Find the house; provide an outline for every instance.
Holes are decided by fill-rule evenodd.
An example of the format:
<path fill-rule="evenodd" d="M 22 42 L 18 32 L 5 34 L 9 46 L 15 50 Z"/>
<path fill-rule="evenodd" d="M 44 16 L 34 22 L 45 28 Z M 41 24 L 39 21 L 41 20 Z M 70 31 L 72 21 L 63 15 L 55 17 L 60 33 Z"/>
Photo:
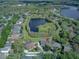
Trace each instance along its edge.
<path fill-rule="evenodd" d="M 48 39 L 43 39 L 39 42 L 42 47 L 44 48 L 45 46 L 49 46 L 51 49 L 49 50 L 55 51 L 53 50 L 60 49 L 62 48 L 60 43 L 58 43 L 54 41 L 53 42 L 51 38 L 46 38 Z M 45 49 L 46 49 L 47 48 L 45 48 Z"/>
<path fill-rule="evenodd" d="M 20 35 L 21 34 L 12 34 L 11 37 L 12 41 L 16 41 L 17 39 L 21 38 Z"/>
<path fill-rule="evenodd" d="M 43 47 L 46 45 L 50 45 L 52 41 L 51 40 L 50 38 L 42 38 L 40 42 L 39 40 L 40 45 Z"/>
<path fill-rule="evenodd" d="M 64 52 L 68 52 L 72 50 L 72 46 L 69 44 L 65 44 L 64 47 Z"/>
<path fill-rule="evenodd" d="M 24 18 L 21 16 L 17 22 L 15 22 L 17 23 L 15 24 L 22 25 Z"/>
<path fill-rule="evenodd" d="M 6 55 L 4 56 L 8 56 L 10 51 L 11 51 L 11 43 L 8 41 L 7 41 L 4 47 L 0 49 L 0 53 Z"/>
<path fill-rule="evenodd" d="M 36 48 L 36 47 L 35 43 L 31 41 L 28 41 L 24 44 L 26 49 L 29 50 L 35 48 Z"/>
<path fill-rule="evenodd" d="M 13 42 L 18 39 L 21 38 L 22 33 L 21 29 L 23 21 L 24 20 L 22 16 L 21 15 L 19 19 L 16 23 L 16 25 L 15 23 L 12 29 L 12 33 L 11 37 L 12 41 Z"/>
<path fill-rule="evenodd" d="M 60 49 L 62 48 L 60 43 L 53 41 L 51 45 L 51 49 L 53 50 Z"/>
<path fill-rule="evenodd" d="M 21 26 L 17 24 L 15 24 L 12 30 L 12 32 L 11 39 L 15 40 L 20 38 L 21 34 Z"/>
<path fill-rule="evenodd" d="M 21 28 L 21 26 L 16 24 L 15 24 L 12 30 L 12 33 L 15 34 L 20 34 Z"/>
<path fill-rule="evenodd" d="M 27 13 L 25 13 L 23 14 L 27 16 L 30 15 L 29 12 L 25 12 Z"/>
<path fill-rule="evenodd" d="M 12 16 L 3 16 L 3 19 L 7 20 L 11 20 Z"/>
<path fill-rule="evenodd" d="M 43 47 L 46 45 L 47 41 L 43 39 L 44 40 L 39 41 L 40 45 Z"/>
<path fill-rule="evenodd" d="M 5 54 L 7 57 L 9 55 L 10 49 L 9 47 L 5 47 L 1 49 L 0 52 L 1 53 Z"/>

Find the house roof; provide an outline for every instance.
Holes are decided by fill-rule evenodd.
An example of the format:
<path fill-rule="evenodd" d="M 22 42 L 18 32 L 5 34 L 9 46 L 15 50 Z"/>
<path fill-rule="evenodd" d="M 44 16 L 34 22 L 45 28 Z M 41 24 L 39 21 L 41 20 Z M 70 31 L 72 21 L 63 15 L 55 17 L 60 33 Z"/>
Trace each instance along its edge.
<path fill-rule="evenodd" d="M 8 53 L 10 51 L 11 47 L 11 43 L 8 41 L 7 41 L 4 47 L 0 49 L 0 52 L 3 53 Z"/>
<path fill-rule="evenodd" d="M 52 48 L 61 48 L 61 44 L 53 41 L 52 46 Z"/>
<path fill-rule="evenodd" d="M 3 16 L 3 19 L 8 20 L 9 20 L 13 17 L 11 16 Z"/>
<path fill-rule="evenodd" d="M 71 51 L 72 49 L 72 47 L 69 43 L 68 45 L 64 45 L 64 51 L 67 52 Z"/>
<path fill-rule="evenodd" d="M 3 53 L 8 53 L 10 51 L 10 47 L 5 47 L 3 48 L 2 48 L 0 52 Z"/>
<path fill-rule="evenodd" d="M 52 42 L 49 41 L 52 41 L 48 38 L 43 38 L 43 40 L 42 38 L 40 42 L 41 46 L 45 46 L 47 44 Z"/>
<path fill-rule="evenodd" d="M 14 33 L 20 33 L 21 28 L 22 27 L 18 25 L 14 25 L 13 32 Z"/>
<path fill-rule="evenodd" d="M 31 41 L 27 41 L 25 44 L 25 48 L 30 49 L 35 48 L 35 44 Z"/>
<path fill-rule="evenodd" d="M 17 20 L 16 24 L 21 25 L 24 19 L 22 18 L 24 17 L 20 17 L 18 21 Z"/>
<path fill-rule="evenodd" d="M 15 40 L 19 38 L 20 38 L 20 34 L 15 34 L 13 33 L 11 37 L 11 39 Z"/>

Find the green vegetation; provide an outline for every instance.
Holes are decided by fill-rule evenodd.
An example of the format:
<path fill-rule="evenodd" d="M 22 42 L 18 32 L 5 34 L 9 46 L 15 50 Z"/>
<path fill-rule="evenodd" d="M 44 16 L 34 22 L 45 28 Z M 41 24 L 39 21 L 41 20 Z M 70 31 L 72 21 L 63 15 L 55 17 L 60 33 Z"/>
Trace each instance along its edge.
<path fill-rule="evenodd" d="M 59 55 L 61 59 L 79 59 L 79 54 L 75 52 L 69 52 L 67 53 L 61 54 Z"/>
<path fill-rule="evenodd" d="M 75 36 L 75 34 L 77 38 L 79 36 L 76 35 L 78 34 L 74 32 L 77 31 L 78 33 L 79 29 L 79 25 L 78 27 L 79 23 L 79 21 L 77 20 L 73 20 L 66 17 L 60 16 L 58 12 L 58 10 L 54 10 L 56 11 L 52 13 L 52 11 L 55 11 L 48 5 L 41 7 L 37 5 L 37 6 L 33 4 L 31 4 L 27 6 L 27 9 L 30 14 L 26 16 L 26 19 L 23 24 L 23 29 L 24 37 L 23 35 L 24 39 L 25 40 L 29 40 L 29 39 L 36 42 L 40 41 L 41 37 L 45 37 L 43 38 L 47 37 L 51 37 L 52 39 L 53 40 L 59 42 L 63 44 L 70 43 L 69 41 L 73 39 Z M 48 19 L 48 22 L 46 24 L 38 26 L 39 32 L 32 33 L 30 30 L 29 25 L 29 23 L 32 18 L 44 18 Z M 76 40 L 78 40 L 78 38 L 75 39 Z M 39 7 L 41 8 L 38 8 Z"/>
<path fill-rule="evenodd" d="M 43 59 L 55 59 L 55 56 L 52 54 L 47 53 L 43 55 Z"/>
<path fill-rule="evenodd" d="M 13 24 L 15 24 L 18 19 L 18 16 L 16 14 L 15 17 L 14 15 L 12 19 L 8 21 L 8 23 L 4 28 L 1 33 L 0 43 L 0 47 L 3 47 L 7 40 L 8 36 L 11 32 L 11 27 L 12 29 Z"/>
<path fill-rule="evenodd" d="M 12 52 L 11 50 L 9 57 L 8 55 L 7 59 L 20 59 L 23 53 L 24 48 L 23 44 L 23 40 L 21 39 L 18 40 L 14 43 L 12 45 Z M 17 43 L 18 43 L 18 44 L 17 45 Z"/>
<path fill-rule="evenodd" d="M 47 54 L 47 53 L 43 55 L 43 59 L 79 59 L 79 54 L 75 52 L 71 52 L 73 51 L 69 52 L 65 52 L 64 54 L 57 53 L 59 54 L 53 53 L 55 54 Z"/>
<path fill-rule="evenodd" d="M 54 54 L 43 54 L 43 59 L 79 59 L 79 54 L 78 54 L 73 50 L 75 49 L 71 49 L 74 51 L 70 52 L 71 51 L 67 52 L 64 52 L 64 48 L 63 45 L 76 43 L 76 45 L 79 41 L 79 20 L 68 19 L 70 18 L 60 16 L 59 12 L 60 11 L 56 9 L 54 12 L 54 7 L 52 7 L 48 5 L 41 6 L 32 4 L 30 4 L 26 6 L 20 7 L 18 7 L 15 5 L 9 6 L 7 7 L 12 7 L 9 10 L 5 11 L 4 15 L 5 14 L 7 13 L 8 15 L 7 11 L 8 11 L 12 8 L 13 11 L 10 11 L 10 13 L 11 13 L 15 14 L 13 13 L 20 14 L 26 12 L 27 12 L 27 16 L 25 16 L 25 19 L 22 25 L 23 28 L 22 33 L 23 31 L 23 35 L 22 39 L 16 40 L 16 41 L 13 45 L 12 43 L 12 48 L 14 52 L 10 54 L 11 55 L 7 58 L 10 59 L 20 59 L 21 54 L 22 55 L 24 48 L 24 42 L 27 42 L 25 41 L 30 40 L 34 42 L 38 42 L 42 39 L 45 38 L 43 39 L 51 38 L 51 41 L 54 41 L 60 44 L 61 46 L 61 48 L 59 49 L 55 48 L 58 50 L 54 50 Z M 11 31 L 12 25 L 13 27 L 13 23 L 14 25 L 18 19 L 18 16 L 15 16 L 11 19 L 13 20 L 9 20 L 7 25 L 4 28 L 1 33 L 0 43 L 0 47 L 3 47 L 7 39 L 7 38 Z M 38 26 L 39 32 L 31 32 L 30 30 L 29 23 L 32 18 L 42 18 L 49 19 L 46 21 L 48 22 L 43 25 Z M 47 50 L 53 52 L 51 49 L 52 43 L 50 43 L 44 47 L 42 48 L 45 50 Z M 7 8 L 2 8 L 1 6 L 2 10 Z M 79 49 L 79 48 L 76 50 L 77 52 Z M 73 45 L 70 46 L 73 48 Z M 32 51 L 36 51 L 35 49 Z M 21 10 L 19 9 L 22 8 L 21 9 Z M 17 11 L 19 10 L 21 11 Z M 3 14 L 2 12 L 1 14 Z"/>

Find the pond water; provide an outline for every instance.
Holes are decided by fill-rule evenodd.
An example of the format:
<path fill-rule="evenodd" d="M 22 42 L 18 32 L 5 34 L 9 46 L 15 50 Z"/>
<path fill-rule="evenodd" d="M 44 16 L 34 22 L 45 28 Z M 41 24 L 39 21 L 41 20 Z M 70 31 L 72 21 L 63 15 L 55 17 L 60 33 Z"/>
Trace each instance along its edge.
<path fill-rule="evenodd" d="M 61 6 L 61 15 L 67 17 L 77 19 L 79 19 L 79 11 L 77 7 L 73 6 L 68 6 L 64 5 L 66 6 Z"/>
<path fill-rule="evenodd" d="M 45 24 L 47 22 L 46 19 L 38 18 L 32 18 L 29 23 L 30 31 L 34 32 L 38 32 L 38 30 L 37 26 Z"/>

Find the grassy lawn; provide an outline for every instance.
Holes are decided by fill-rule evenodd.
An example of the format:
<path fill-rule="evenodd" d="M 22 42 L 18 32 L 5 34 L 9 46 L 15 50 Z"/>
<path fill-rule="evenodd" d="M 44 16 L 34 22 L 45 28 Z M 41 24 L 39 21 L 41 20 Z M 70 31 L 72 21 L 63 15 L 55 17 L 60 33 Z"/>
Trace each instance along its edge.
<path fill-rule="evenodd" d="M 45 38 L 43 37 L 42 36 L 42 35 L 38 34 L 44 32 L 43 36 L 44 35 L 45 37 L 47 33 L 47 37 L 49 34 L 48 35 L 49 30 L 52 34 L 53 29 L 55 32 L 56 28 L 56 25 L 55 27 L 54 21 L 53 21 L 52 20 L 50 17 L 52 14 L 51 12 L 52 8 L 48 6 L 43 7 L 45 8 L 42 7 L 38 8 L 38 6 L 31 5 L 27 6 L 27 10 L 30 10 L 28 11 L 31 15 L 26 16 L 26 18 L 23 24 L 23 34 L 24 40 L 31 40 L 36 42 L 40 40 L 41 38 Z M 37 28 L 39 28 L 39 32 L 32 33 L 30 32 L 29 23 L 31 19 L 32 18 L 44 18 L 49 20 L 50 21 L 52 21 L 52 22 L 52 23 L 47 23 L 43 25 L 41 25 Z M 51 37 L 51 36 L 50 35 L 50 37 Z"/>

